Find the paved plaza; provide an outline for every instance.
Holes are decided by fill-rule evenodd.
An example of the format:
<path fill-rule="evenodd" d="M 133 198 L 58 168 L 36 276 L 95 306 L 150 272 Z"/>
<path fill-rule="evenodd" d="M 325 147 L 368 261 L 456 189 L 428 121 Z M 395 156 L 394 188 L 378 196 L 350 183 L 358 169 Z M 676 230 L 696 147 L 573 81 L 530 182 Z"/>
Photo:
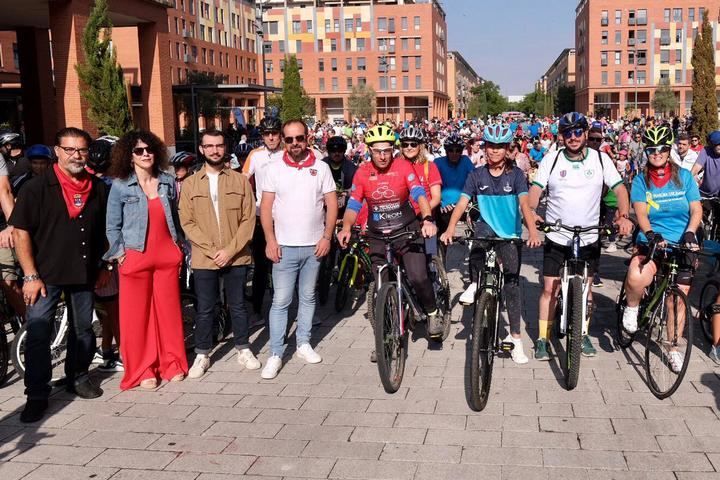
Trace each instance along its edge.
<path fill-rule="evenodd" d="M 558 360 L 517 366 L 509 358 L 496 361 L 490 398 L 485 412 L 472 412 L 466 400 L 468 353 L 466 346 L 472 310 L 454 307 L 452 334 L 442 347 L 430 349 L 420 327 L 411 340 L 403 385 L 395 395 L 386 394 L 380 385 L 376 366 L 368 361 L 373 341 L 363 305 L 351 315 L 336 315 L 331 305 L 317 310 L 322 323 L 312 334 L 324 362 L 310 366 L 290 356 L 276 380 L 262 381 L 258 371 L 241 371 L 229 342 L 214 351 L 212 368 L 202 379 L 164 384 L 155 391 L 119 391 L 120 374 L 103 377 L 104 397 L 91 401 L 77 400 L 60 391 L 51 397 L 50 413 L 38 424 L 23 427 L 18 417 L 24 402 L 22 382 L 14 375 L 0 393 L 0 479 L 190 479 L 215 480 L 235 478 L 439 479 L 679 479 L 720 479 L 720 381 L 698 328 L 691 364 L 682 387 L 668 400 L 657 400 L 644 383 L 641 344 L 625 352 L 614 349 L 614 305 L 627 255 L 621 252 L 603 258 L 601 269 L 605 286 L 596 290 L 597 310 L 591 332 L 599 356 L 581 361 L 581 379 L 575 391 L 565 391 Z M 536 333 L 539 251 L 524 250 L 522 290 L 529 327 L 523 326 L 526 354 Z M 454 303 L 462 290 L 463 247 L 454 246 L 449 257 Z M 253 346 L 264 363 L 267 357 L 267 335 L 262 329 L 253 336 Z"/>

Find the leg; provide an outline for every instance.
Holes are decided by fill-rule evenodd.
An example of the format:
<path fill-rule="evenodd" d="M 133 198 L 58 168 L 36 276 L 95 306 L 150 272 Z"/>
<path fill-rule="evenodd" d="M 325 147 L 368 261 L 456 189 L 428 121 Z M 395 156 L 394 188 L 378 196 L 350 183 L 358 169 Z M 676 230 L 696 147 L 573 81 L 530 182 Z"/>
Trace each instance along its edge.
<path fill-rule="evenodd" d="M 503 296 L 506 305 L 510 327 L 510 332 L 513 338 L 519 339 L 521 337 L 520 333 L 521 313 L 521 294 L 519 284 L 520 277 L 519 276 L 521 264 L 521 246 L 505 243 L 498 246 L 498 253 L 502 263 L 505 281 L 503 292 Z"/>
<path fill-rule="evenodd" d="M 196 345 L 195 352 L 198 354 L 207 355 L 212 349 L 212 338 L 215 307 L 219 297 L 219 270 L 198 269 L 193 270 L 194 278 L 195 291 L 197 298 L 197 309 L 195 329 L 195 341 Z"/>
<path fill-rule="evenodd" d="M 265 254 L 266 243 L 263 230 L 259 220 L 256 223 L 252 241 L 252 251 L 254 266 L 252 285 L 252 304 L 254 313 L 261 314 L 265 290 L 267 289 L 268 274 L 271 265 Z"/>
<path fill-rule="evenodd" d="M 567 249 L 550 241 L 546 240 L 544 247 L 543 270 L 543 290 L 540 296 L 538 310 L 539 332 L 538 339 L 546 342 L 549 338 L 553 318 L 556 308 L 556 300 L 560 285 L 560 280 L 559 276 L 562 265 L 565 259 Z"/>
<path fill-rule="evenodd" d="M 296 340 L 298 346 L 310 343 L 312 323 L 315 311 L 315 289 L 320 263 L 320 259 L 315 256 L 314 251 L 314 246 L 308 247 L 300 247 L 299 256 L 299 279 L 298 290 L 299 302 L 297 320 Z"/>
<path fill-rule="evenodd" d="M 55 332 L 55 313 L 63 289 L 50 285 L 46 285 L 47 293 L 46 297 L 39 296 L 37 302 L 27 308 L 27 335 L 25 345 L 25 367 L 26 371 L 24 377 L 25 393 L 29 399 L 47 399 L 51 390 L 49 383 L 52 377 L 52 370 L 50 348 L 52 337 Z"/>
<path fill-rule="evenodd" d="M 76 378 L 78 383 L 85 380 L 96 348 L 96 338 L 92 327 L 94 294 L 92 290 L 85 287 L 66 289 L 66 294 L 68 309 L 69 328 L 68 345 L 65 368 L 65 372 L 69 383 Z"/>
<path fill-rule="evenodd" d="M 641 263 L 645 257 L 641 255 L 637 255 L 632 258 L 626 276 L 625 285 L 626 302 L 628 307 L 637 308 L 639 304 L 645 289 L 652 281 L 657 270 L 656 264 L 652 261 L 643 266 Z"/>
<path fill-rule="evenodd" d="M 412 285 L 423 309 L 428 313 L 434 313 L 437 309 L 437 304 L 433 287 L 427 272 L 427 266 L 426 257 L 424 252 L 423 245 L 416 242 L 412 242 L 404 246 L 399 249 L 402 255 L 402 261 L 409 281 Z"/>
<path fill-rule="evenodd" d="M 272 273 L 274 284 L 274 293 L 269 317 L 270 329 L 270 355 L 282 357 L 284 350 L 284 339 L 287 327 L 288 317 L 288 310 L 292 301 L 299 267 L 297 247 L 282 247 L 282 256 L 279 263 L 274 264 Z"/>
<path fill-rule="evenodd" d="M 247 267 L 243 266 L 233 266 L 223 270 L 223 275 L 226 297 L 231 319 L 234 339 L 235 348 L 239 350 L 250 348 L 248 316 L 244 294 L 244 289 L 247 271 Z"/>

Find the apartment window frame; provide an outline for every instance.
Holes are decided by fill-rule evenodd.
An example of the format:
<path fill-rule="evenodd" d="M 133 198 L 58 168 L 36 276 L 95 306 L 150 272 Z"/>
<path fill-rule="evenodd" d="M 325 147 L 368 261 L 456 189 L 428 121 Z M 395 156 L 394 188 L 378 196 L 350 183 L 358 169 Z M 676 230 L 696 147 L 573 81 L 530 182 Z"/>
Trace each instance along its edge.
<path fill-rule="evenodd" d="M 356 62 L 357 70 L 360 71 L 365 71 L 367 70 L 367 66 L 366 59 L 365 57 L 357 57 Z"/>

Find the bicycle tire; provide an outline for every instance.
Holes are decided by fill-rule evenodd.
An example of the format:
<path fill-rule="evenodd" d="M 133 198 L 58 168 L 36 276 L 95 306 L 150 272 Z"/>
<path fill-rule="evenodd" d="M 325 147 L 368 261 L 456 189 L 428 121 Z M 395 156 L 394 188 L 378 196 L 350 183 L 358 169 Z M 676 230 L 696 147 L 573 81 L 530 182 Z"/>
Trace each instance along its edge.
<path fill-rule="evenodd" d="M 378 371 L 384 390 L 388 393 L 395 393 L 399 388 L 402 382 L 407 351 L 407 331 L 400 333 L 400 323 L 397 286 L 393 281 L 383 284 L 377 295 L 376 308 L 376 315 L 375 342 Z"/>
<path fill-rule="evenodd" d="M 375 281 L 371 281 L 369 285 L 366 294 L 367 316 L 369 322 L 371 326 L 374 335 L 375 329 L 375 308 L 377 292 L 376 283 Z"/>
<path fill-rule="evenodd" d="M 352 292 L 353 288 L 350 284 L 354 267 L 353 262 L 357 262 L 357 257 L 349 256 L 348 255 L 347 260 L 339 273 L 336 288 L 334 306 L 336 312 L 339 313 L 343 311 Z"/>
<path fill-rule="evenodd" d="M 64 338 L 60 339 L 57 338 L 58 330 L 63 318 L 66 314 L 65 305 L 61 302 L 57 308 L 54 322 L 52 324 L 50 358 L 51 356 L 51 368 L 54 369 L 65 361 L 65 356 L 67 348 L 67 332 L 70 327 L 69 322 L 65 332 Z M 25 372 L 26 371 L 24 358 L 28 324 L 27 322 L 22 324 L 14 338 L 11 347 L 11 352 L 13 367 L 20 378 L 24 378 Z M 52 349 L 53 343 L 57 345 Z"/>
<path fill-rule="evenodd" d="M 332 279 L 332 273 L 333 265 L 331 265 L 330 254 L 327 254 L 321 261 L 320 269 L 317 282 L 317 294 L 318 304 L 322 306 L 326 304 L 329 298 L 329 292 Z"/>
<path fill-rule="evenodd" d="M 192 351 L 195 347 L 195 341 L 194 332 L 197 313 L 197 298 L 194 293 L 188 292 L 183 292 L 181 295 L 181 310 L 184 340 L 186 351 Z"/>
<path fill-rule="evenodd" d="M 435 289 L 437 306 L 443 318 L 443 335 L 439 338 L 436 337 L 432 339 L 441 342 L 445 341 L 448 338 L 451 328 L 450 289 L 446 271 L 443 264 L 442 259 L 437 256 L 432 256 L 431 263 L 435 270 L 435 274 L 433 280 L 435 284 Z"/>
<path fill-rule="evenodd" d="M 616 305 L 616 321 L 617 327 L 616 336 L 616 340 L 621 348 L 625 349 L 629 347 L 635 339 L 638 332 L 630 333 L 623 327 L 623 320 L 624 310 L 626 306 L 626 301 L 625 286 L 623 282 Z"/>
<path fill-rule="evenodd" d="M 7 378 L 8 369 L 10 358 L 10 352 L 8 342 L 6 327 L 4 320 L 0 326 L 0 386 L 4 385 Z"/>
<path fill-rule="evenodd" d="M 664 339 L 667 328 L 665 319 L 660 318 L 658 314 L 659 309 L 667 314 L 667 309 L 659 302 L 651 313 L 651 318 L 647 334 L 645 356 L 645 371 L 649 389 L 659 400 L 669 397 L 676 391 L 683 379 L 688 366 L 692 349 L 692 331 L 691 310 L 686 296 L 679 288 L 670 286 L 667 294 L 678 298 L 684 303 L 685 317 L 684 337 L 677 339 L 676 346 L 680 349 L 685 349 L 681 353 L 683 360 L 683 365 L 679 372 L 673 372 L 669 366 L 669 357 L 666 353 L 671 344 Z"/>
<path fill-rule="evenodd" d="M 570 279 L 568 297 L 570 304 L 569 319 L 566 340 L 566 353 L 565 372 L 566 386 L 567 390 L 573 390 L 577 385 L 579 379 L 582 339 L 583 317 L 582 315 L 583 299 L 582 293 L 583 281 L 582 277 L 574 277 Z"/>
<path fill-rule="evenodd" d="M 492 378 L 492 371 L 494 360 L 494 353 L 493 349 L 497 303 L 497 298 L 489 292 L 484 290 L 477 301 L 473 318 L 473 323 L 471 347 L 470 398 L 471 408 L 476 411 L 482 411 L 487 405 Z"/>
<path fill-rule="evenodd" d="M 699 300 L 698 313 L 698 320 L 705 338 L 711 345 L 713 344 L 712 321 L 713 317 L 712 306 L 716 301 L 717 297 L 720 292 L 720 282 L 711 279 L 706 282 L 702 288 Z"/>

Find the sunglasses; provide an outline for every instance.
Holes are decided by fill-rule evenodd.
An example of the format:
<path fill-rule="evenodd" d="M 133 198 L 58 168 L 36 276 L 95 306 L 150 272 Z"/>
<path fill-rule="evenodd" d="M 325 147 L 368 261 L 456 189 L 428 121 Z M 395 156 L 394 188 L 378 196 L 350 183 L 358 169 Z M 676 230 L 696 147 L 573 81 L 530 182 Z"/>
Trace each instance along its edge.
<path fill-rule="evenodd" d="M 145 152 L 149 155 L 153 155 L 155 153 L 154 152 L 151 147 L 137 147 L 133 148 L 132 153 L 137 156 L 142 156 Z"/>
<path fill-rule="evenodd" d="M 594 142 L 601 143 L 602 141 L 602 137 L 595 137 L 589 136 L 588 138 L 588 142 Z"/>
<path fill-rule="evenodd" d="M 328 153 L 333 154 L 335 153 L 340 154 L 344 154 L 345 152 L 345 150 L 339 149 L 328 149 Z"/>
<path fill-rule="evenodd" d="M 381 156 L 388 155 L 392 155 L 393 151 L 393 147 L 389 147 L 387 148 L 372 148 L 370 149 L 373 153 Z"/>
<path fill-rule="evenodd" d="M 419 145 L 419 143 L 417 142 L 402 142 L 401 145 L 402 148 L 417 148 Z"/>
<path fill-rule="evenodd" d="M 671 146 L 658 146 L 654 147 L 646 147 L 644 150 L 647 156 L 652 156 L 650 155 L 657 154 L 671 151 Z"/>
<path fill-rule="evenodd" d="M 574 136 L 575 137 L 579 138 L 580 137 L 584 134 L 585 130 L 581 128 L 577 128 L 575 129 L 571 129 L 561 132 L 561 135 L 566 139 L 568 139 Z"/>
<path fill-rule="evenodd" d="M 305 143 L 306 141 L 306 136 L 304 135 L 299 135 L 292 137 L 293 136 L 284 137 L 284 142 L 287 144 L 291 144 L 295 142 L 300 143 Z"/>
<path fill-rule="evenodd" d="M 449 153 L 462 153 L 463 149 L 462 147 L 450 147 L 445 150 Z"/>

